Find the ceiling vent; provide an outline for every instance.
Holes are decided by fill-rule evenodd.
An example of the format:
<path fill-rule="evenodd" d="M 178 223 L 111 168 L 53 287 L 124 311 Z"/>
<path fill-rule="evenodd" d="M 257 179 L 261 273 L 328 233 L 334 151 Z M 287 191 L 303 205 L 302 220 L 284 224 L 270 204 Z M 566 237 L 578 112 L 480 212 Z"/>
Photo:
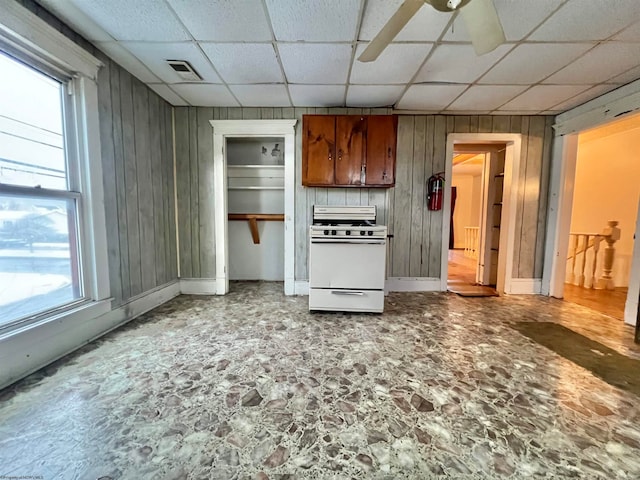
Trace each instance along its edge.
<path fill-rule="evenodd" d="M 182 80 L 187 81 L 202 81 L 203 79 L 187 61 L 179 60 L 166 60 L 169 65 L 177 74 Z"/>

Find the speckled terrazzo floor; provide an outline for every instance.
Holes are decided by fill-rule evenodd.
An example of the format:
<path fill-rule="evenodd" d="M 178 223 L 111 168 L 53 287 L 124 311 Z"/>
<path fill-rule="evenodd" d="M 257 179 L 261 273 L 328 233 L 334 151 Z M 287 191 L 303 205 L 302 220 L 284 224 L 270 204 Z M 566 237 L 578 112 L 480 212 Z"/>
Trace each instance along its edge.
<path fill-rule="evenodd" d="M 633 329 L 585 308 L 545 297 L 464 298 L 444 293 L 390 294 L 384 315 L 307 313 L 307 297 L 284 297 L 281 283 L 237 283 L 226 297 L 180 297 L 0 393 L 0 477 L 31 475 L 48 479 L 410 479 L 522 479 L 529 478 L 640 479 L 640 410 L 637 397 L 604 383 L 581 368 L 531 341 L 508 326 L 513 321 L 559 321 L 628 355 L 640 356 L 630 337 Z"/>

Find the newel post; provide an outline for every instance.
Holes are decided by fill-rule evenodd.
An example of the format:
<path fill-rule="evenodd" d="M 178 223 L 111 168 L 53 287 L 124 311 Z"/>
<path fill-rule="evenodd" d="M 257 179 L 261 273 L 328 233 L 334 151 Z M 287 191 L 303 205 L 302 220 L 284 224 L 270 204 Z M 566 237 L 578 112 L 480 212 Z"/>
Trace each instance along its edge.
<path fill-rule="evenodd" d="M 596 288 L 599 289 L 603 289 L 614 290 L 614 283 L 611 275 L 613 267 L 615 252 L 614 243 L 620 239 L 620 230 L 617 226 L 619 222 L 617 221 L 608 221 L 608 227 L 603 229 L 602 234 L 607 245 L 604 250 L 603 274 L 601 278 L 598 280 Z"/>

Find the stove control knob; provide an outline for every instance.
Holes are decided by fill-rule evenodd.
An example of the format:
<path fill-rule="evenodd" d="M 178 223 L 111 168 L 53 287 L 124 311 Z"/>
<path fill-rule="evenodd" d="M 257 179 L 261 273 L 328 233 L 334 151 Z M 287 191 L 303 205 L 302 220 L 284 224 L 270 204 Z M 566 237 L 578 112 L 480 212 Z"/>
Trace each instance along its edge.
<path fill-rule="evenodd" d="M 324 230 L 324 235 L 329 235 L 329 230 Z"/>
<path fill-rule="evenodd" d="M 335 235 L 333 236 L 337 235 L 337 231 L 336 230 L 332 230 L 331 233 L 331 235 Z"/>
<path fill-rule="evenodd" d="M 351 235 L 351 231 L 350 230 L 346 230 L 345 233 L 348 237 L 349 236 Z"/>
<path fill-rule="evenodd" d="M 369 236 L 372 236 L 373 235 L 373 231 L 369 231 L 367 232 Z"/>
<path fill-rule="evenodd" d="M 361 236 L 364 236 L 365 235 L 365 231 L 363 230 L 361 230 L 360 233 Z"/>

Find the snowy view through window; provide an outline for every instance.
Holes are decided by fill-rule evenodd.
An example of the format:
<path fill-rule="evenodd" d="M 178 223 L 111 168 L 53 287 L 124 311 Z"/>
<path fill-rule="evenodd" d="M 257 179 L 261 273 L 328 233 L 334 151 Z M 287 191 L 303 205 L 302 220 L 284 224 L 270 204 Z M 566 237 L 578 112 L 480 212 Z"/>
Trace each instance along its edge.
<path fill-rule="evenodd" d="M 76 200 L 66 192 L 69 184 L 64 152 L 62 107 L 60 83 L 0 53 L 0 179 L 0 325 L 60 306 L 80 297 L 76 233 Z M 59 190 L 61 195 L 47 194 L 46 190 Z"/>

